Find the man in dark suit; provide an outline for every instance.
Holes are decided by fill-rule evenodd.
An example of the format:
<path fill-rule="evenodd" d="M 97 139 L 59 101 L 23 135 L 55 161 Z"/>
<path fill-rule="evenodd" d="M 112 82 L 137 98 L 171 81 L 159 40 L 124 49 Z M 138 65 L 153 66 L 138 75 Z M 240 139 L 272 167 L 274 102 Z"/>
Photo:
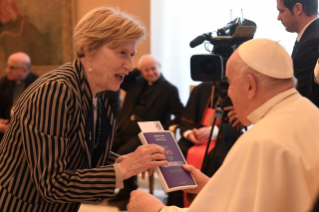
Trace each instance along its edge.
<path fill-rule="evenodd" d="M 13 54 L 8 58 L 6 70 L 6 76 L 0 79 L 0 142 L 3 136 L 6 131 L 9 124 L 10 117 L 16 103 L 20 96 L 26 88 L 38 78 L 38 76 L 34 74 L 30 71 L 31 64 L 31 60 L 29 56 L 22 52 L 18 52 Z"/>
<path fill-rule="evenodd" d="M 313 73 L 319 54 L 318 52 L 319 48 L 319 21 L 317 16 L 318 12 L 318 0 L 277 0 L 277 8 L 279 12 L 278 18 L 285 27 L 287 32 L 294 32 L 299 33 L 291 56 L 293 60 L 294 70 L 294 74 L 298 81 L 297 88 L 300 94 L 306 97 L 319 107 L 319 87 L 314 81 L 314 73 Z"/>
<path fill-rule="evenodd" d="M 164 78 L 160 71 L 160 63 L 153 55 L 144 55 L 139 62 L 139 70 L 135 70 L 125 77 L 124 81 L 121 85 L 121 88 L 126 91 L 125 99 L 121 110 L 117 117 L 118 129 L 114 141 L 112 150 L 119 154 L 126 154 L 134 151 L 141 143 L 137 135 L 140 131 L 137 122 L 140 121 L 160 121 L 164 128 L 167 129 L 171 125 L 179 123 L 183 107 L 178 94 L 178 89 Z M 124 181 L 124 187 L 112 201 L 113 202 L 117 202 L 122 201 L 123 203 L 119 205 L 119 208 L 125 210 L 127 204 L 129 199 L 129 195 L 131 191 L 137 189 L 137 185 L 136 181 L 133 177 Z M 175 117 L 172 121 L 171 119 L 172 113 Z"/>

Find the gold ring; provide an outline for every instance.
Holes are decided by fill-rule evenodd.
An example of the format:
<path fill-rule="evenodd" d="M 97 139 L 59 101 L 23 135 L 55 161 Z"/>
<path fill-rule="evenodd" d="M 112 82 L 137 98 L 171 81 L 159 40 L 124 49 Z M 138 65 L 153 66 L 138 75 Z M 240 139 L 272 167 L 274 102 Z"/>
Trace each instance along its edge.
<path fill-rule="evenodd" d="M 154 155 L 152 155 L 152 161 L 156 160 L 154 159 Z"/>

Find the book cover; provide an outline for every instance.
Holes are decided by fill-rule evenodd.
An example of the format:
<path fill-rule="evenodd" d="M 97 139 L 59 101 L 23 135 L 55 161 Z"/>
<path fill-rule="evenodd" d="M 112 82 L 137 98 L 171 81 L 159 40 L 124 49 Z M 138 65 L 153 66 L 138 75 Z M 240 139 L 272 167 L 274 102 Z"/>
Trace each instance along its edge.
<path fill-rule="evenodd" d="M 186 160 L 180 150 L 179 147 L 170 131 L 160 131 L 156 132 L 143 132 L 139 133 L 140 140 L 144 144 L 156 144 L 161 146 L 165 148 L 165 152 L 166 158 L 168 162 L 165 166 L 157 167 L 155 169 L 159 177 L 163 187 L 166 192 L 169 192 L 177 190 L 181 190 L 189 188 L 193 188 L 198 187 L 196 183 L 189 172 L 185 171 L 182 167 L 183 164 L 186 164 Z"/>

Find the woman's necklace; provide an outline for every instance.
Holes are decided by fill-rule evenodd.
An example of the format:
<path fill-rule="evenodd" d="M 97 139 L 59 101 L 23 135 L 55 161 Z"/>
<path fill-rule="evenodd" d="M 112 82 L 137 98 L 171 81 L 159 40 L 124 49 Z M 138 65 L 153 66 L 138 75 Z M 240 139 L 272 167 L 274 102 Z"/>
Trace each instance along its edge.
<path fill-rule="evenodd" d="M 98 94 L 98 95 L 97 99 L 93 99 L 93 102 L 93 106 L 96 111 L 97 109 L 97 116 L 96 131 L 96 135 L 94 141 L 94 149 L 98 147 L 100 141 L 101 131 L 101 127 L 102 111 L 102 105 L 101 94 Z M 94 102 L 94 101 L 98 101 L 96 102 Z M 95 103 L 97 104 L 94 104 Z"/>

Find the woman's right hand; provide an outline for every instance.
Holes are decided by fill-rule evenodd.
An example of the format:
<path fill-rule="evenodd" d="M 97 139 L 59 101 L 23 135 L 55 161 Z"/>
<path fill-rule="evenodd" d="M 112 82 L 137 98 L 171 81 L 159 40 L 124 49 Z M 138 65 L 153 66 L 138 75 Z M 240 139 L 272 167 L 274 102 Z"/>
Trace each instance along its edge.
<path fill-rule="evenodd" d="M 167 164 L 165 153 L 164 155 L 165 150 L 164 148 L 158 145 L 152 144 L 147 144 L 149 145 L 144 145 L 140 146 L 133 152 L 129 154 L 124 156 L 118 164 L 124 180 L 127 179 L 132 176 L 136 175 L 145 171 L 151 168 L 165 165 L 166 164 Z"/>

